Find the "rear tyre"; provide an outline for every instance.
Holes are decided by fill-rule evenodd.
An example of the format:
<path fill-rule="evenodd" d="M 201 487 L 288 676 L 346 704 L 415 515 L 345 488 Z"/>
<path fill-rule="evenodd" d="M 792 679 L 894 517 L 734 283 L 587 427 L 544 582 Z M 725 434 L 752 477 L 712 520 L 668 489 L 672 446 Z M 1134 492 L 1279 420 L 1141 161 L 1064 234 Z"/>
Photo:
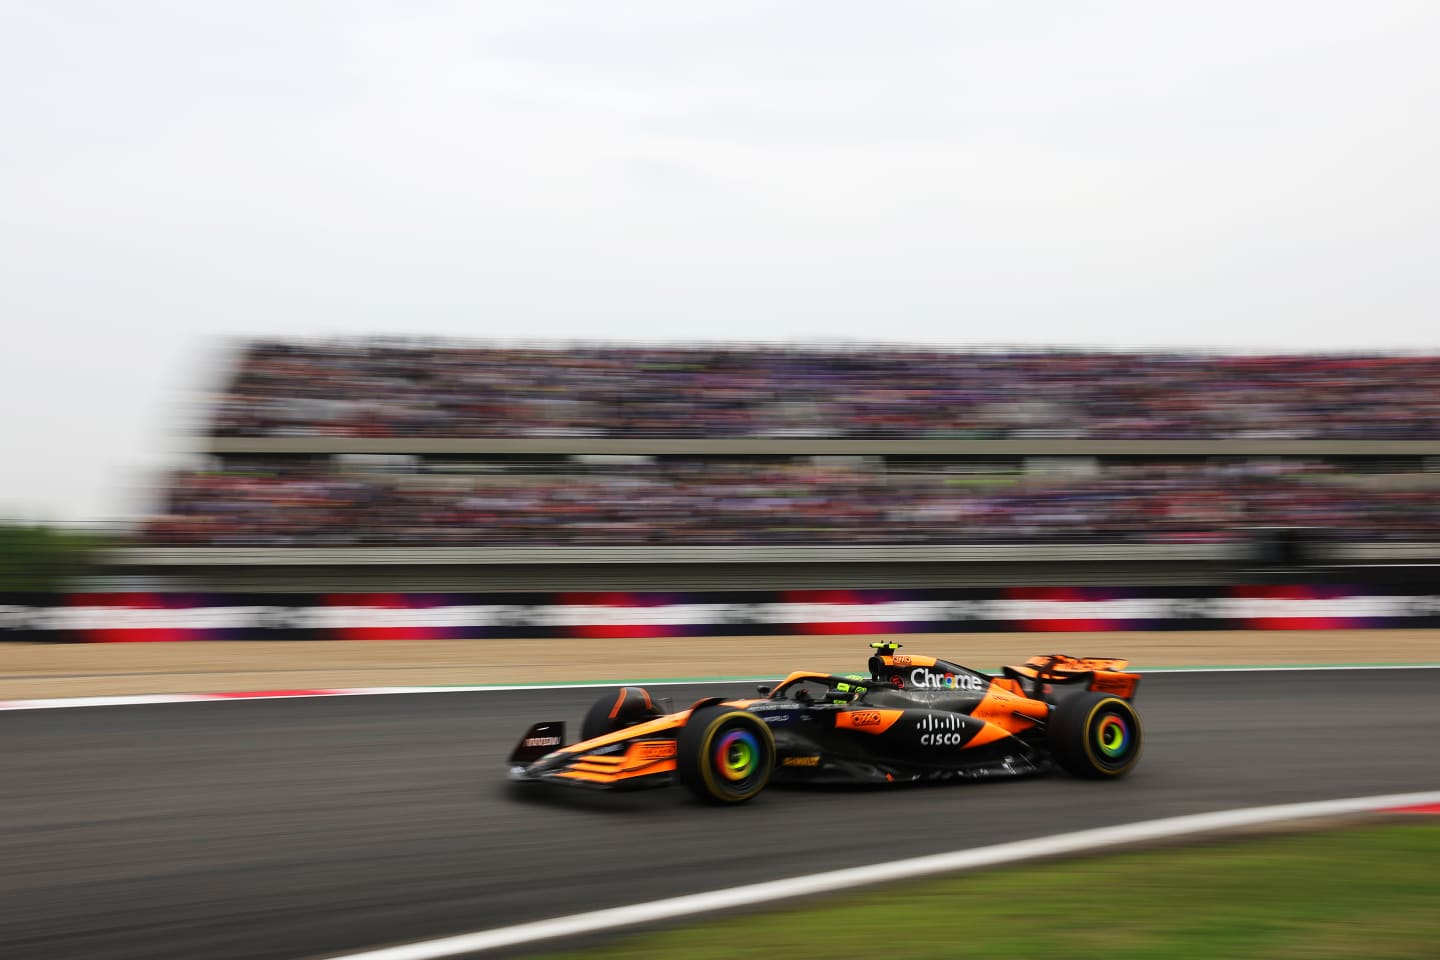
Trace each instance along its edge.
<path fill-rule="evenodd" d="M 648 691 L 641 687 L 624 687 L 602 697 L 593 704 L 585 716 L 581 728 L 581 740 L 588 740 L 629 727 L 660 715 Z"/>
<path fill-rule="evenodd" d="M 751 799 L 767 785 L 775 764 L 775 746 L 770 730 L 763 721 L 748 712 L 716 705 L 695 711 L 681 732 L 677 746 L 677 777 L 684 785 L 704 801 L 734 805 Z"/>
<path fill-rule="evenodd" d="M 1125 775 L 1137 764 L 1141 753 L 1143 733 L 1139 716 L 1127 701 L 1113 696 L 1087 691 L 1062 700 L 1056 707 L 1049 724 L 1048 733 L 1053 755 L 1060 766 L 1073 776 L 1092 779 L 1111 779 Z"/>

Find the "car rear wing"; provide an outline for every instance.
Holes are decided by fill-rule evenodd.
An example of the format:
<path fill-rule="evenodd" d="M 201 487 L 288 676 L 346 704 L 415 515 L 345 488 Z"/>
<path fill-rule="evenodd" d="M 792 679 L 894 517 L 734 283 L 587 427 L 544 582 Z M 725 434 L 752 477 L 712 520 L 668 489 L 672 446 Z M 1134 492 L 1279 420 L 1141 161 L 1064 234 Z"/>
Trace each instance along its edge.
<path fill-rule="evenodd" d="M 1088 689 L 1110 694 L 1129 700 L 1134 697 L 1141 675 L 1127 670 L 1129 660 L 1102 658 L 1082 658 L 1061 654 L 1034 656 L 1021 665 L 1008 665 L 1002 668 L 1005 676 L 1020 680 L 1028 680 L 1035 684 L 1046 683 L 1077 684 L 1088 680 Z"/>

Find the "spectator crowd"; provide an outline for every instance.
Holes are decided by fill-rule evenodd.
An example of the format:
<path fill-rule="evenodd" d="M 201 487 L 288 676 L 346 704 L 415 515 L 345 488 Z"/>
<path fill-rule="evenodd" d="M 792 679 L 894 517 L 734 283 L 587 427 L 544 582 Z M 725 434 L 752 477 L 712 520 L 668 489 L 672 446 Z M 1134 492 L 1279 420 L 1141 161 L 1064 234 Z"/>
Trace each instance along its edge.
<path fill-rule="evenodd" d="M 354 340 L 329 342 L 257 342 L 246 345 L 214 409 L 211 433 L 227 437 L 582 437 L 1091 438 L 1440 439 L 1440 356 L 1235 356 L 1149 353 L 963 352 L 921 348 L 644 347 L 580 346 L 565 348 Z"/>
<path fill-rule="evenodd" d="M 166 511 L 150 521 L 144 538 L 152 544 L 361 546 L 754 544 L 807 543 L 901 544 L 992 543 L 1033 541 L 1216 542 L 1244 539 L 1255 526 L 1322 527 L 1329 536 L 1361 540 L 1440 540 L 1440 492 L 1423 486 L 1380 490 L 1319 464 L 1199 467 L 1181 464 L 1118 468 L 1090 478 L 984 478 L 804 464 L 744 464 L 692 461 L 629 466 L 625 470 L 506 476 L 354 473 L 331 466 L 281 469 L 269 467 L 180 474 L 171 483 Z"/>
<path fill-rule="evenodd" d="M 582 345 L 568 348 L 354 340 L 327 342 L 254 342 L 245 346 L 211 413 L 210 434 L 220 437 L 955 438 L 1440 439 L 1440 357 L 957 351 L 922 348 L 657 347 Z M 1369 483 L 1322 463 L 1104 465 L 1091 476 L 964 474 L 954 462 L 665 460 L 599 467 L 576 462 L 550 475 L 494 463 L 478 474 L 418 463 L 398 473 L 322 459 L 302 463 L 275 458 L 173 476 L 162 512 L 147 523 L 148 543 L 208 545 L 734 545 L 787 543 L 928 544 L 1044 541 L 1201 542 L 1245 539 L 1255 527 L 1320 527 L 1330 537 L 1360 540 L 1440 540 L 1440 488 L 1418 473 L 1398 483 Z"/>

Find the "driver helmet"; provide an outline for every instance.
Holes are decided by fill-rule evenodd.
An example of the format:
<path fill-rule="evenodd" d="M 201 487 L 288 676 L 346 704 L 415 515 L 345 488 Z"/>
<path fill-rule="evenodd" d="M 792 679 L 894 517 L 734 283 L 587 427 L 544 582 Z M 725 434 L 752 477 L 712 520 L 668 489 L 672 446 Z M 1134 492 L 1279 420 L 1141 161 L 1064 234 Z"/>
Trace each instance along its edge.
<path fill-rule="evenodd" d="M 849 674 L 843 676 L 842 681 L 835 685 L 834 690 L 843 693 L 848 693 L 852 696 L 845 698 L 837 698 L 831 702 L 837 703 L 846 703 L 858 698 L 864 694 L 867 688 L 864 684 L 869 682 L 870 678 L 860 674 Z"/>

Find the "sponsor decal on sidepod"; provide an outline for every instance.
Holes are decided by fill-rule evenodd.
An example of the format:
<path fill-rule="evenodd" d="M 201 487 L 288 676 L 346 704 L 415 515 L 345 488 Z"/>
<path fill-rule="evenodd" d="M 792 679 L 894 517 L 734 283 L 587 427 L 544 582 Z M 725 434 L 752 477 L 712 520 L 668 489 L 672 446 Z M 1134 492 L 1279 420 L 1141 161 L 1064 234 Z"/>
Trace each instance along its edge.
<path fill-rule="evenodd" d="M 922 731 L 919 742 L 923 746 L 960 746 L 966 741 L 963 722 L 958 716 L 927 716 L 918 723 L 917 728 Z"/>

